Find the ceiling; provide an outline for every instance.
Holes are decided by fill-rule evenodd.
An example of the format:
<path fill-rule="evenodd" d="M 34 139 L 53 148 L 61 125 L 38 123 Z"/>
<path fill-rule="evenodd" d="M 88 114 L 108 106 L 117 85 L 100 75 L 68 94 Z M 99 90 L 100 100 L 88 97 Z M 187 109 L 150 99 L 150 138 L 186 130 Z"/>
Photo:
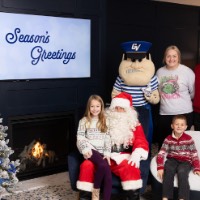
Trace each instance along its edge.
<path fill-rule="evenodd" d="M 153 1 L 167 2 L 179 4 L 189 5 L 194 6 L 200 6 L 200 0 L 155 0 Z"/>

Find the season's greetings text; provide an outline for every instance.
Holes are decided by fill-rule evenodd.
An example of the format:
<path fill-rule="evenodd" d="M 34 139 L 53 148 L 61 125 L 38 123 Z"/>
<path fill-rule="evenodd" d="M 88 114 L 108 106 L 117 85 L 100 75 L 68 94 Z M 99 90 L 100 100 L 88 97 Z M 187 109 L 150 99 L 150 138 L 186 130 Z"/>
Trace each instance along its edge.
<path fill-rule="evenodd" d="M 42 46 L 44 45 L 51 42 L 50 40 L 50 36 L 47 30 L 46 33 L 42 35 L 33 35 L 25 34 L 21 33 L 21 29 L 19 28 L 15 28 L 13 32 L 14 33 L 7 33 L 5 37 L 6 41 L 10 44 L 14 44 L 18 42 L 21 43 L 33 43 L 38 44 L 32 48 L 30 52 L 31 60 L 32 65 L 36 65 L 40 62 L 44 62 L 46 60 L 55 59 L 62 60 L 63 64 L 67 64 L 72 59 L 76 59 L 76 52 L 66 51 L 65 51 L 62 49 L 48 51 Z"/>

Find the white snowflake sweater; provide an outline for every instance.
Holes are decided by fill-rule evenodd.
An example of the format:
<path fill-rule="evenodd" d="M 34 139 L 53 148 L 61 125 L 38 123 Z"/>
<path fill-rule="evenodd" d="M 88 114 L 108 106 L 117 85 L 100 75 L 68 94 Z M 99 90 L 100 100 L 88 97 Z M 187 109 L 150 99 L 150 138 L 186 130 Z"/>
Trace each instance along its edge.
<path fill-rule="evenodd" d="M 97 151 L 105 156 L 109 156 L 110 157 L 111 148 L 111 144 L 110 135 L 107 133 L 109 132 L 103 133 L 97 128 L 98 118 L 92 118 L 91 123 L 88 123 L 86 117 L 83 117 L 79 122 L 79 124 L 77 134 L 77 146 L 81 154 L 85 154 L 92 149 L 98 150 Z"/>

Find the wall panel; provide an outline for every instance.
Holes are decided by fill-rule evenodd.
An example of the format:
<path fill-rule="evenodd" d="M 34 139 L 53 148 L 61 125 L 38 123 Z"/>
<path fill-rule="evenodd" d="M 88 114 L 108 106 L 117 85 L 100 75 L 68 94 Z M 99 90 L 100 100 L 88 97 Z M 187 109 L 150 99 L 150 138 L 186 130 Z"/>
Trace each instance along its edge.
<path fill-rule="evenodd" d="M 38 114 L 52 113 L 73 111 L 75 116 L 75 124 L 77 125 L 78 121 L 83 114 L 88 97 L 94 93 L 100 94 L 103 98 L 105 95 L 104 89 L 105 83 L 105 78 L 103 74 L 105 70 L 105 23 L 105 0 L 99 0 L 95 1 L 89 0 L 33 0 L 0 0 L 0 11 L 9 12 L 57 16 L 83 18 L 91 19 L 91 78 L 57 79 L 13 81 L 0 81 L 0 113 L 4 120 L 4 124 L 8 123 L 10 117 Z"/>

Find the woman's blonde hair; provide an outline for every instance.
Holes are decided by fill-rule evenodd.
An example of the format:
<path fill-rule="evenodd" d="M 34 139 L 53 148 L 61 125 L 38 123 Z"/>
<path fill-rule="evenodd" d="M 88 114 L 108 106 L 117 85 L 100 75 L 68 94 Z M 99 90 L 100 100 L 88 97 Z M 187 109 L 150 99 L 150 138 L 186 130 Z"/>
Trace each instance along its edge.
<path fill-rule="evenodd" d="M 169 50 L 175 50 L 177 52 L 178 56 L 178 63 L 181 63 L 181 53 L 178 47 L 174 45 L 170 45 L 172 46 L 168 46 L 166 49 L 164 53 L 163 62 L 165 64 L 166 64 L 165 59 L 166 61 L 166 56 Z"/>
<path fill-rule="evenodd" d="M 98 120 L 97 128 L 102 132 L 106 132 L 108 128 L 107 127 L 106 123 L 106 119 L 104 111 L 104 103 L 102 99 L 99 95 L 94 95 L 96 94 L 92 95 L 91 95 L 88 100 L 85 113 L 84 115 L 87 119 L 87 120 L 90 124 L 92 117 L 90 110 L 90 106 L 93 99 L 94 100 L 98 101 L 101 105 L 101 110 L 98 117 L 99 117 L 99 122 Z"/>

